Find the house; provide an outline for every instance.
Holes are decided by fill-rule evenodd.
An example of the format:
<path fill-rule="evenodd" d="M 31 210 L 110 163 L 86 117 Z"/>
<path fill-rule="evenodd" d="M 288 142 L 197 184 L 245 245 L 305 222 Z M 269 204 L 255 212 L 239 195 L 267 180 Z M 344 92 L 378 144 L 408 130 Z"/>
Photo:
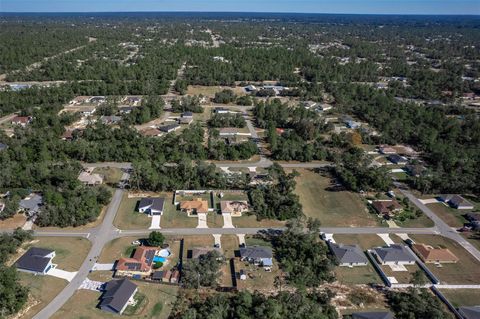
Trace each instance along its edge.
<path fill-rule="evenodd" d="M 82 171 L 78 177 L 78 180 L 84 184 L 89 186 L 100 185 L 103 183 L 104 179 L 102 175 L 98 174 L 94 174 L 84 171 Z"/>
<path fill-rule="evenodd" d="M 227 213 L 228 213 L 235 217 L 238 217 L 242 215 L 242 213 L 246 212 L 249 210 L 249 206 L 247 201 L 221 201 L 220 204 L 221 212 L 222 214 Z"/>
<path fill-rule="evenodd" d="M 318 105 L 317 107 L 317 111 L 318 111 L 322 112 L 327 111 L 333 108 L 332 105 L 323 103 L 323 104 Z"/>
<path fill-rule="evenodd" d="M 472 306 L 470 307 L 459 307 L 458 309 L 459 313 L 463 316 L 464 319 L 476 319 L 480 318 L 480 306 Z"/>
<path fill-rule="evenodd" d="M 87 101 L 87 103 L 97 104 L 101 104 L 106 102 L 106 98 L 103 96 L 92 96 L 94 97 L 90 97 Z"/>
<path fill-rule="evenodd" d="M 378 200 L 372 201 L 372 206 L 378 214 L 386 216 L 390 216 L 395 213 L 400 211 L 403 209 L 401 205 L 395 200 L 391 200 Z"/>
<path fill-rule="evenodd" d="M 387 159 L 391 162 L 398 165 L 403 165 L 408 163 L 408 162 L 407 158 L 404 157 L 397 154 L 392 154 L 388 156 Z"/>
<path fill-rule="evenodd" d="M 83 106 L 80 113 L 81 113 L 82 116 L 90 116 L 94 114 L 96 110 L 96 107 L 94 106 Z"/>
<path fill-rule="evenodd" d="M 350 267 L 355 266 L 364 266 L 368 265 L 368 259 L 358 245 L 350 245 L 338 244 L 328 241 L 328 245 L 333 255 L 334 255 L 340 266 L 346 266 Z"/>
<path fill-rule="evenodd" d="M 151 215 L 151 216 L 156 215 L 161 215 L 163 214 L 164 206 L 164 198 L 156 197 L 154 198 L 143 198 L 139 201 L 138 210 L 141 213 L 147 213 Z"/>
<path fill-rule="evenodd" d="M 27 125 L 31 123 L 33 118 L 30 116 L 16 116 L 12 119 L 11 124 L 14 125 L 18 125 L 22 127 L 26 127 Z"/>
<path fill-rule="evenodd" d="M 181 117 L 184 118 L 193 118 L 193 113 L 191 112 L 185 112 L 181 114 Z"/>
<path fill-rule="evenodd" d="M 18 270 L 31 273 L 45 275 L 51 269 L 56 266 L 52 264 L 52 260 L 55 256 L 55 251 L 47 249 L 32 247 L 26 252 L 16 261 L 15 265 Z"/>
<path fill-rule="evenodd" d="M 257 91 L 257 90 L 256 86 L 252 85 L 247 85 L 249 86 L 244 87 L 244 90 L 248 93 Z"/>
<path fill-rule="evenodd" d="M 159 128 L 160 131 L 168 133 L 173 132 L 181 128 L 181 126 L 177 124 L 172 124 L 168 125 L 160 127 Z"/>
<path fill-rule="evenodd" d="M 469 213 L 465 215 L 465 217 L 470 223 L 470 227 L 471 225 L 473 229 L 480 229 L 480 213 Z"/>
<path fill-rule="evenodd" d="M 123 106 L 118 106 L 119 112 L 122 114 L 130 114 L 135 108 L 136 107 L 125 105 L 121 105 Z"/>
<path fill-rule="evenodd" d="M 406 246 L 397 244 L 393 244 L 387 247 L 375 247 L 372 251 L 379 263 L 383 265 L 411 265 L 415 264 L 415 257 L 408 251 Z"/>
<path fill-rule="evenodd" d="M 6 150 L 8 147 L 8 145 L 1 143 L 0 144 L 0 151 Z"/>
<path fill-rule="evenodd" d="M 40 211 L 43 204 L 43 198 L 42 196 L 38 194 L 33 193 L 21 200 L 19 204 L 19 208 L 29 216 L 33 216 L 37 214 Z"/>
<path fill-rule="evenodd" d="M 220 255 L 222 255 L 222 252 L 220 248 L 214 247 L 197 247 L 193 248 L 191 252 L 192 252 L 191 257 L 193 259 L 197 259 L 201 256 L 205 255 L 210 252 L 215 251 Z"/>
<path fill-rule="evenodd" d="M 351 120 L 347 120 L 345 123 L 347 127 L 351 129 L 355 129 L 359 128 L 361 124 L 358 122 Z"/>
<path fill-rule="evenodd" d="M 180 210 L 187 213 L 189 215 L 188 216 L 200 214 L 204 214 L 208 213 L 208 209 L 209 207 L 208 202 L 207 200 L 203 200 L 200 198 L 196 198 L 196 199 L 189 201 L 184 201 L 180 202 Z"/>
<path fill-rule="evenodd" d="M 252 133 L 248 132 L 244 132 L 246 133 L 241 132 L 238 128 L 232 127 L 228 127 L 226 128 L 220 128 L 219 131 L 219 136 L 222 137 L 228 137 L 239 136 L 250 137 Z"/>
<path fill-rule="evenodd" d="M 149 128 L 141 132 L 142 135 L 146 137 L 157 137 L 162 135 L 163 133 L 159 130 L 155 128 Z"/>
<path fill-rule="evenodd" d="M 141 97 L 133 96 L 127 96 L 121 101 L 124 103 L 126 103 L 134 106 L 138 106 L 142 100 L 142 98 Z"/>
<path fill-rule="evenodd" d="M 448 204 L 452 207 L 458 209 L 473 209 L 474 205 L 459 195 L 440 195 L 439 198 L 444 202 Z"/>
<path fill-rule="evenodd" d="M 120 258 L 116 266 L 116 274 L 120 276 L 143 276 L 151 274 L 153 259 L 158 248 L 145 246 L 141 246 L 136 249 L 134 254 L 132 258 Z"/>
<path fill-rule="evenodd" d="M 251 263 L 265 267 L 271 267 L 273 264 L 273 255 L 271 247 L 259 246 L 250 246 L 248 247 L 244 247 L 240 248 L 240 257 L 242 261 L 247 261 Z"/>
<path fill-rule="evenodd" d="M 179 122 L 179 124 L 185 124 L 189 125 L 193 122 L 193 118 L 191 117 L 180 117 Z"/>
<path fill-rule="evenodd" d="M 122 118 L 119 116 L 114 115 L 110 116 L 101 116 L 100 119 L 103 124 L 107 125 L 111 125 L 116 124 L 120 122 Z"/>
<path fill-rule="evenodd" d="M 416 165 L 408 165 L 403 169 L 407 172 L 406 173 L 410 175 L 410 176 L 417 177 L 421 176 L 427 169 L 425 166 L 418 164 L 414 164 Z"/>
<path fill-rule="evenodd" d="M 70 141 L 73 140 L 73 130 L 67 130 L 62 134 L 61 138 L 62 140 L 66 140 Z"/>
<path fill-rule="evenodd" d="M 392 313 L 388 311 L 376 311 L 372 312 L 356 312 L 351 314 L 352 319 L 394 319 L 394 317 Z"/>
<path fill-rule="evenodd" d="M 137 285 L 125 278 L 118 280 L 111 280 L 105 284 L 104 292 L 100 299 L 101 300 L 98 306 L 101 310 L 113 313 L 122 314 L 128 305 L 134 303 L 134 297 L 138 290 Z"/>
<path fill-rule="evenodd" d="M 237 111 L 233 111 L 222 107 L 217 107 L 214 109 L 214 113 L 219 114 L 234 114 L 238 113 Z"/>
<path fill-rule="evenodd" d="M 379 147 L 379 151 L 381 154 L 388 155 L 395 154 L 397 153 L 395 149 L 391 147 L 387 146 L 381 146 Z"/>
<path fill-rule="evenodd" d="M 447 248 L 434 248 L 431 246 L 423 244 L 412 244 L 412 250 L 421 258 L 423 262 L 428 263 L 457 263 L 459 259 Z"/>
<path fill-rule="evenodd" d="M 163 279 L 164 271 L 156 271 L 152 274 L 151 278 L 152 280 L 157 281 L 163 281 Z"/>
<path fill-rule="evenodd" d="M 311 101 L 304 101 L 300 103 L 301 106 L 308 110 L 309 109 L 314 108 L 317 104 L 317 102 Z"/>

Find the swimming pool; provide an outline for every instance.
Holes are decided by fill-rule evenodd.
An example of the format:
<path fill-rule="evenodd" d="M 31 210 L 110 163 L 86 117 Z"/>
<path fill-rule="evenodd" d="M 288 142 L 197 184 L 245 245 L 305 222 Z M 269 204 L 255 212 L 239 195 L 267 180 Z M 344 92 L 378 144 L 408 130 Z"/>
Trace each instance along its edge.
<path fill-rule="evenodd" d="M 156 256 L 153 258 L 153 262 L 160 262 L 164 263 L 167 259 L 164 257 Z"/>

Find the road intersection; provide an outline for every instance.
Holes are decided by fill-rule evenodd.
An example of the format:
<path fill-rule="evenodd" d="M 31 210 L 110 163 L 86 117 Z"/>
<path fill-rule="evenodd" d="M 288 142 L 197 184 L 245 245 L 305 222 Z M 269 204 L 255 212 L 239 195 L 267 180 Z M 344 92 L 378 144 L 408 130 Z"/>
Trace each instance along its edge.
<path fill-rule="evenodd" d="M 89 273 L 94 267 L 98 258 L 104 246 L 113 239 L 124 237 L 136 237 L 147 236 L 152 231 L 148 229 L 128 230 L 117 229 L 113 224 L 114 219 L 119 208 L 124 193 L 124 189 L 116 189 L 102 221 L 100 225 L 92 228 L 77 231 L 67 230 L 50 231 L 36 230 L 32 234 L 36 236 L 63 237 L 81 237 L 86 238 L 93 244 L 86 258 L 75 276 L 59 294 L 43 309 L 33 318 L 38 319 L 47 319 L 60 309 L 82 284 L 86 280 Z M 480 251 L 438 217 L 435 213 L 420 201 L 410 192 L 400 187 L 401 191 L 405 196 L 434 222 L 435 227 L 425 228 L 398 228 L 376 227 L 321 227 L 319 232 L 329 234 L 423 234 L 440 235 L 454 240 L 469 251 L 480 262 Z M 217 235 L 230 234 L 235 235 L 256 234 L 260 232 L 281 231 L 285 228 L 280 227 L 276 228 L 167 228 L 161 230 L 164 235 Z M 315 168 L 328 166 L 330 164 L 316 163 L 290 163 L 292 164 L 280 164 L 285 167 L 300 168 Z M 98 164 L 85 164 L 91 167 L 116 167 L 124 169 L 131 169 L 131 163 L 100 163 Z M 263 157 L 256 163 L 257 167 L 268 167 L 273 163 Z M 237 164 L 216 164 L 231 167 L 244 167 Z M 129 180 L 129 172 L 125 172 L 121 180 Z M 244 166 L 251 167 L 251 163 Z"/>

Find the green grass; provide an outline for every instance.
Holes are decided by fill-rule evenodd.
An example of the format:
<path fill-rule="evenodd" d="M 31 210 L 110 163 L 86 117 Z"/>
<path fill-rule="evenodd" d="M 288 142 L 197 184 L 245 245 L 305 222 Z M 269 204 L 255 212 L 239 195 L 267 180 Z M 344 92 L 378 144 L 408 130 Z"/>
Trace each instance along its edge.
<path fill-rule="evenodd" d="M 129 257 L 131 256 L 133 252 L 138 246 L 135 246 L 134 245 L 127 247 L 125 250 L 124 255 Z"/>
<path fill-rule="evenodd" d="M 480 290 L 476 289 L 445 289 L 441 291 L 444 295 L 455 307 L 468 306 L 475 306 L 480 305 Z"/>
<path fill-rule="evenodd" d="M 455 227 L 461 227 L 468 221 L 461 215 L 463 215 L 469 212 L 469 210 L 458 210 L 450 207 L 442 203 L 436 203 L 432 204 L 426 204 L 431 209 L 445 222 L 450 226 Z"/>
<path fill-rule="evenodd" d="M 371 264 L 370 264 L 366 266 L 359 266 L 351 268 L 347 267 L 343 267 L 337 266 L 334 271 L 336 276 L 337 280 L 343 284 L 347 285 L 358 284 L 372 284 L 370 283 L 380 284 L 383 282 Z"/>
<path fill-rule="evenodd" d="M 147 214 L 141 213 L 135 211 L 136 206 L 140 198 L 128 198 L 128 194 L 124 194 L 114 221 L 114 225 L 121 229 L 144 229 L 150 227 L 151 221 Z"/>
<path fill-rule="evenodd" d="M 104 176 L 104 182 L 107 184 L 111 185 L 115 185 L 119 183 L 123 174 L 123 173 L 120 168 L 106 167 L 98 167 L 93 170 L 93 173 L 99 174 Z"/>
<path fill-rule="evenodd" d="M 246 236 L 245 241 L 246 245 L 248 246 L 252 246 L 256 245 L 261 246 L 267 246 L 272 247 L 272 246 L 271 242 L 263 240 L 264 239 L 253 237 L 255 236 Z"/>
<path fill-rule="evenodd" d="M 164 209 L 164 213 L 161 218 L 161 228 L 194 228 L 198 225 L 198 221 L 197 217 L 189 217 L 186 213 L 182 212 L 175 207 L 172 203 L 172 197 L 166 199 Z"/>
<path fill-rule="evenodd" d="M 139 292 L 137 292 L 134 297 L 135 302 L 137 302 L 133 305 L 129 305 L 124 311 L 123 314 L 127 316 L 131 316 L 137 314 L 145 305 L 147 301 L 146 296 L 143 294 Z"/>
<path fill-rule="evenodd" d="M 323 226 L 340 226 L 344 227 L 367 226 L 381 226 L 380 222 L 375 215 L 369 213 L 366 206 L 358 194 L 347 191 L 330 191 L 326 189 L 332 185 L 332 179 L 327 176 L 323 176 L 311 170 L 298 170 L 300 176 L 296 178 L 297 184 L 295 192 L 299 195 L 301 203 L 303 206 L 303 211 L 306 216 L 320 220 Z"/>
<path fill-rule="evenodd" d="M 151 311 L 150 318 L 155 318 L 159 316 L 163 309 L 163 304 L 161 302 L 157 302 L 154 306 Z"/>

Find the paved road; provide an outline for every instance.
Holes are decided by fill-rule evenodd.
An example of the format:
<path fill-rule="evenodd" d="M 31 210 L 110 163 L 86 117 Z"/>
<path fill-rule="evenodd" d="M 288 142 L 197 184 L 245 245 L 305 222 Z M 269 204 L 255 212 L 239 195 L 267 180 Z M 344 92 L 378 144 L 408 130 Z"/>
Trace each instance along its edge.
<path fill-rule="evenodd" d="M 96 168 L 107 167 L 117 168 L 124 169 L 128 169 L 132 168 L 132 164 L 128 162 L 119 163 L 113 162 L 103 162 L 99 163 L 83 163 L 82 166 L 86 168 L 87 167 L 92 167 Z"/>
<path fill-rule="evenodd" d="M 455 241 L 461 245 L 475 257 L 480 262 L 480 251 L 463 237 L 453 228 L 447 224 L 440 218 L 427 206 L 420 201 L 411 193 L 408 190 L 400 189 L 403 195 L 407 197 L 413 203 L 426 215 L 433 221 L 437 228 L 440 234 Z"/>
<path fill-rule="evenodd" d="M 116 230 L 113 225 L 113 221 L 120 205 L 123 194 L 123 190 L 117 189 L 114 194 L 101 224 L 92 230 L 89 238 L 92 243 L 91 249 L 76 275 L 70 283 L 43 309 L 33 318 L 36 319 L 48 319 L 57 311 L 62 307 L 81 285 L 88 275 L 90 270 L 92 269 L 105 244 L 111 240 L 115 235 Z M 122 179 L 128 179 L 129 177 L 127 173 L 123 173 Z"/>

